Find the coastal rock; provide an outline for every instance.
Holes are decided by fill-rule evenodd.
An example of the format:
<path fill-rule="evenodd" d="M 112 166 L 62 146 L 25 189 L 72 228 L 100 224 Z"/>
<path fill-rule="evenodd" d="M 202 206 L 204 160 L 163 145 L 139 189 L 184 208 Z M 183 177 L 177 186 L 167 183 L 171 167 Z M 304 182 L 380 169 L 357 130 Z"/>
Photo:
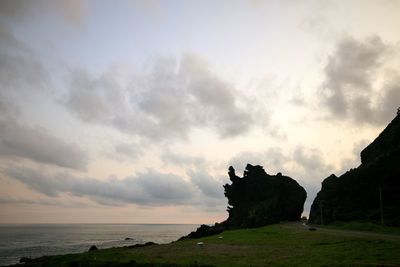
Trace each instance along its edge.
<path fill-rule="evenodd" d="M 126 247 L 128 248 L 134 248 L 145 247 L 154 245 L 158 245 L 157 243 L 151 242 L 147 242 L 143 244 L 137 244 L 129 246 Z"/>
<path fill-rule="evenodd" d="M 89 249 L 88 251 L 91 252 L 96 251 L 99 249 L 94 245 L 92 245 Z"/>
<path fill-rule="evenodd" d="M 192 232 L 188 235 L 184 237 L 180 238 L 182 239 L 191 238 L 197 238 L 214 235 L 218 234 L 222 232 L 227 229 L 226 228 L 224 224 L 222 224 L 216 223 L 216 224 L 212 226 L 202 224 L 197 230 Z"/>
<path fill-rule="evenodd" d="M 350 221 L 359 220 L 380 223 L 383 218 L 383 224 L 396 226 L 400 226 L 400 113 L 393 120 L 376 139 L 361 152 L 361 165 L 354 169 L 348 171 L 340 177 L 332 175 L 325 179 L 322 183 L 321 191 L 317 195 L 311 207 L 309 222 L 316 224 L 328 224 L 335 221 Z M 382 204 L 382 215 L 381 212 L 381 202 Z"/>
<path fill-rule="evenodd" d="M 247 164 L 244 174 L 242 178 L 237 176 L 233 167 L 229 167 L 228 175 L 232 183 L 224 185 L 225 195 L 228 200 L 228 219 L 221 223 L 217 223 L 213 226 L 201 225 L 197 230 L 182 238 L 196 238 L 218 234 L 228 229 L 258 227 L 283 221 L 299 221 L 302 213 L 304 204 L 306 197 L 306 191 L 293 179 L 280 173 L 276 175 L 270 175 L 266 173 L 262 166 Z"/>
<path fill-rule="evenodd" d="M 24 257 L 20 258 L 19 262 L 22 263 L 27 263 L 32 262 L 32 259 L 27 257 Z"/>
<path fill-rule="evenodd" d="M 231 228 L 238 228 L 257 227 L 282 221 L 299 221 L 303 211 L 303 207 L 306 197 L 306 191 L 293 179 L 280 173 L 276 175 L 270 175 L 266 173 L 262 166 L 247 164 L 243 178 L 236 177 L 233 166 L 229 167 L 229 174 L 232 184 L 228 184 L 224 185 L 225 195 L 228 199 L 228 210 L 229 216 L 225 224 Z"/>

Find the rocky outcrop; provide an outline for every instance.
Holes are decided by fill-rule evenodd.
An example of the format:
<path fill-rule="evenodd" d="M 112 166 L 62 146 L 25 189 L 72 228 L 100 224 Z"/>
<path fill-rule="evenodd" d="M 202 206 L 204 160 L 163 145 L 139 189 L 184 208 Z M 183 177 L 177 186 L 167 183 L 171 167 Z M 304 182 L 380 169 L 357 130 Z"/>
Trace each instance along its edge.
<path fill-rule="evenodd" d="M 94 245 L 92 245 L 89 249 L 88 251 L 91 252 L 96 251 L 99 249 Z"/>
<path fill-rule="evenodd" d="M 28 257 L 24 257 L 20 258 L 19 262 L 22 263 L 28 263 L 32 262 L 32 259 Z"/>
<path fill-rule="evenodd" d="M 157 245 L 159 244 L 152 242 L 147 242 L 143 244 L 137 244 L 129 246 L 125 246 L 128 248 L 137 248 L 150 246 Z"/>
<path fill-rule="evenodd" d="M 374 141 L 361 152 L 361 164 L 358 168 L 352 169 L 339 177 L 332 175 L 327 178 L 323 181 L 321 190 L 317 195 L 311 207 L 309 222 L 317 224 L 328 224 L 334 221 L 347 221 L 360 220 L 376 222 L 380 223 L 382 219 L 385 224 L 400 226 L 400 115 L 398 114 L 394 119 Z"/>
<path fill-rule="evenodd" d="M 188 238 L 197 238 L 214 235 L 218 234 L 226 230 L 226 225 L 224 224 L 216 223 L 216 224 L 212 226 L 202 224 L 197 230 L 192 232 L 188 235 L 181 238 L 180 239 L 180 240 Z"/>
<path fill-rule="evenodd" d="M 306 191 L 293 179 L 280 173 L 276 175 L 270 175 L 266 173 L 262 166 L 253 166 L 248 163 L 242 179 L 237 176 L 233 167 L 229 167 L 229 174 L 232 184 L 228 184 L 224 185 L 225 191 L 225 195 L 228 199 L 228 210 L 229 216 L 226 222 L 228 226 L 233 228 L 256 227 L 283 221 L 296 221 L 300 220 L 306 196 Z"/>
<path fill-rule="evenodd" d="M 270 175 L 266 173 L 262 166 L 255 166 L 247 164 L 243 177 L 236 176 L 233 166 L 229 167 L 229 176 L 232 183 L 224 185 L 225 195 L 228 200 L 228 211 L 229 215 L 228 219 L 221 223 L 217 223 L 213 226 L 203 225 L 194 232 L 183 238 L 195 238 L 217 234 L 227 229 L 257 227 L 282 221 L 296 221 L 300 220 L 306 196 L 306 191 L 293 179 L 280 173 L 276 175 Z"/>

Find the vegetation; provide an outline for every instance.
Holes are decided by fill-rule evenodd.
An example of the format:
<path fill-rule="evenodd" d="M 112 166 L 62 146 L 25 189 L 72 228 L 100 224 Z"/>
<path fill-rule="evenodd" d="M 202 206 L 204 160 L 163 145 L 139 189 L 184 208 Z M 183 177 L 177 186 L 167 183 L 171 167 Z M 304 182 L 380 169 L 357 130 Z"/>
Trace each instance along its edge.
<path fill-rule="evenodd" d="M 320 231 L 310 231 L 299 223 L 287 223 L 271 225 L 259 228 L 234 230 L 226 231 L 220 234 L 199 239 L 187 239 L 164 245 L 156 245 L 134 248 L 116 248 L 70 255 L 43 257 L 25 266 L 67 267 L 80 266 L 94 267 L 117 266 L 204 266 L 355 266 L 400 266 L 400 239 L 393 239 L 387 240 L 377 237 L 365 237 L 342 234 L 331 234 Z M 204 242 L 203 246 L 196 245 L 199 241 Z"/>
<path fill-rule="evenodd" d="M 347 230 L 351 230 L 364 231 L 377 233 L 390 234 L 400 235 L 400 227 L 394 227 L 382 225 L 376 223 L 365 221 L 353 221 L 351 222 L 334 222 L 328 225 L 318 226 L 321 227 L 331 229 Z"/>

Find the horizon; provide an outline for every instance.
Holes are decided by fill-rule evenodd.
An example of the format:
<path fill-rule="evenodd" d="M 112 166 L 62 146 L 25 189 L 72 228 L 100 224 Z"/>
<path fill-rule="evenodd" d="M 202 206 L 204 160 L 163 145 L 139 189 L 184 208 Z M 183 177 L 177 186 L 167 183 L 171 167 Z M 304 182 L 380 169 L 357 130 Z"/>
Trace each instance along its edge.
<path fill-rule="evenodd" d="M 184 224 L 175 223 L 76 223 L 78 222 L 70 223 L 65 223 L 57 222 L 55 223 L 0 223 L 0 226 L 18 226 L 37 225 L 200 225 L 198 224 L 192 224 L 188 223 Z"/>
<path fill-rule="evenodd" d="M 307 0 L 293 1 L 248 0 L 226 1 L 160 1 L 124 0 L 119 2 L 82 0 L 38 1 L 0 0 L 0 224 L 176 224 L 212 224 L 227 219 L 227 203 L 222 186 L 229 182 L 228 167 L 233 166 L 240 177 L 247 163 L 263 166 L 266 172 L 273 175 L 279 172 L 296 180 L 308 192 L 303 215 L 309 216 L 310 206 L 326 177 L 341 174 L 360 165 L 360 152 L 377 137 L 395 116 L 400 103 L 400 38 L 398 32 L 400 21 L 400 1 L 357 0 L 349 2 Z"/>

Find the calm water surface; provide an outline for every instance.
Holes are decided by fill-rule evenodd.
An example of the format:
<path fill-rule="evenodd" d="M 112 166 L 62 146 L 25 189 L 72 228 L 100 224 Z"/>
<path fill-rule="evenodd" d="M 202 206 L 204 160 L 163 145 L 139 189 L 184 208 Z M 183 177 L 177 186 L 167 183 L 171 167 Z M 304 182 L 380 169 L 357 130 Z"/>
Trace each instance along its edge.
<path fill-rule="evenodd" d="M 45 255 L 52 255 L 83 252 L 88 250 L 91 245 L 95 245 L 99 248 L 105 248 L 132 245 L 152 241 L 158 243 L 168 243 L 196 229 L 198 225 L 155 224 L 41 224 L 27 225 L 0 225 L 0 266 L 17 263 L 21 257 L 37 257 Z M 125 240 L 125 238 L 131 238 L 134 240 Z"/>

